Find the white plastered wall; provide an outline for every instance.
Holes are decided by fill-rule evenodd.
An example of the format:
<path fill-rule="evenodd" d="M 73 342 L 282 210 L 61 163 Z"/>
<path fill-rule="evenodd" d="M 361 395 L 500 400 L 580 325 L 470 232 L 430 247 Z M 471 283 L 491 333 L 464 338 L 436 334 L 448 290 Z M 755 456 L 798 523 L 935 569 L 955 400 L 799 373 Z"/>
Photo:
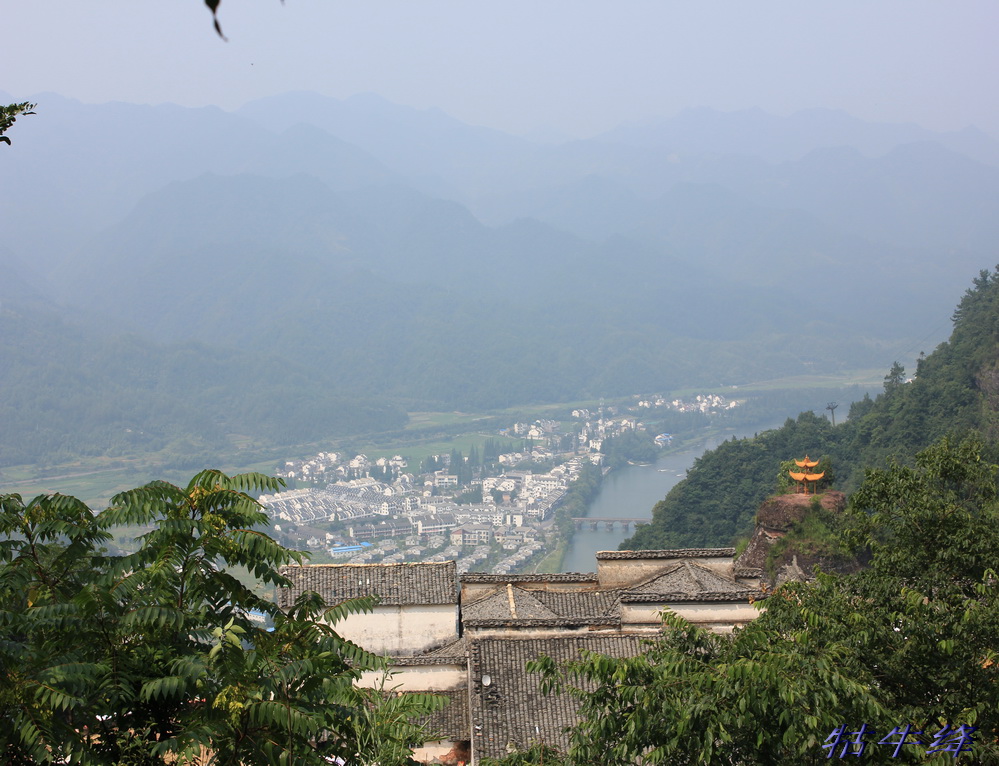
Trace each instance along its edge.
<path fill-rule="evenodd" d="M 336 624 L 336 630 L 342 636 L 358 644 L 365 649 L 378 654 L 401 655 L 412 655 L 427 651 L 457 639 L 457 604 L 427 605 L 377 606 L 371 613 L 353 614 Z"/>
<path fill-rule="evenodd" d="M 450 665 L 390 666 L 390 676 L 385 682 L 385 688 L 401 691 L 443 691 L 466 688 L 468 681 L 468 670 L 465 664 Z M 378 688 L 382 679 L 382 673 L 373 671 L 363 672 L 356 684 L 361 687 Z"/>
<path fill-rule="evenodd" d="M 668 604 L 638 603 L 621 605 L 621 617 L 623 625 L 632 626 L 655 624 L 661 624 L 661 613 L 667 610 L 675 613 L 692 623 L 720 632 L 727 632 L 734 626 L 747 624 L 760 614 L 755 607 L 747 602 L 702 602 L 700 603 L 680 603 Z"/>

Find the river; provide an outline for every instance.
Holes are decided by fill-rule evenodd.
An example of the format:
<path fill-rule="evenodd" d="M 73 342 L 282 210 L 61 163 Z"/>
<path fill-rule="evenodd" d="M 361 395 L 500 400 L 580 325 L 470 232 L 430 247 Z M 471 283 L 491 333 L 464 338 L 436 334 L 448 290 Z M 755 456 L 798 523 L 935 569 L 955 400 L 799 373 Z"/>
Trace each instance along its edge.
<path fill-rule="evenodd" d="M 782 420 L 778 423 L 767 423 L 728 431 L 709 437 L 687 449 L 666 454 L 653 465 L 643 466 L 627 466 L 611 472 L 605 476 L 600 489 L 587 511 L 587 516 L 597 518 L 651 518 L 651 508 L 667 494 L 669 490 L 685 476 L 687 470 L 704 452 L 733 437 L 742 438 L 779 426 Z M 612 531 L 608 531 L 605 524 L 598 524 L 597 530 L 592 530 L 589 524 L 574 532 L 562 564 L 562 572 L 595 572 L 595 552 L 606 550 L 616 550 L 622 541 L 633 534 L 633 527 L 625 532 L 618 523 Z"/>

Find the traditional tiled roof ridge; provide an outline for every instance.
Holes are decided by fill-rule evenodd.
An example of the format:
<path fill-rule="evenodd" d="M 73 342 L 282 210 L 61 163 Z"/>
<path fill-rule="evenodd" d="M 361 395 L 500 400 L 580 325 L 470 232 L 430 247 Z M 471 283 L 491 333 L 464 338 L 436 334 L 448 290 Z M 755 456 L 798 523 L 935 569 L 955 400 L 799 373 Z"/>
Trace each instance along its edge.
<path fill-rule="evenodd" d="M 466 663 L 469 655 L 469 645 L 467 636 L 462 636 L 443 645 L 416 655 L 395 656 L 391 657 L 391 665 L 399 666 L 450 665 Z"/>
<path fill-rule="evenodd" d="M 456 655 L 451 657 L 445 656 L 392 656 L 389 658 L 391 667 L 428 666 L 463 665 L 467 662 L 467 656 L 462 656 Z"/>
<path fill-rule="evenodd" d="M 705 585 L 705 579 L 701 576 L 699 571 L 700 567 L 696 567 L 692 565 L 690 559 L 683 560 L 683 565 L 692 580 L 698 587 L 700 591 L 705 591 L 709 590 Z"/>
<path fill-rule="evenodd" d="M 508 583 L 507 591 L 511 598 L 515 614 L 525 619 L 553 619 L 560 616 L 542 602 L 531 592 Z"/>
<path fill-rule="evenodd" d="M 447 567 L 453 564 L 452 560 L 440 562 L 408 562 L 386 563 L 339 563 L 292 565 L 285 565 L 280 569 L 295 569 L 308 568 L 318 570 L 322 569 L 339 570 L 351 569 L 364 570 L 370 570 L 400 568 L 414 569 L 419 568 L 436 568 Z"/>
<path fill-rule="evenodd" d="M 593 573 L 564 573 L 542 574 L 499 574 L 476 572 L 467 572 L 460 575 L 461 583 L 478 584 L 498 584 L 528 582 L 553 582 L 562 583 L 585 582 L 598 582 L 597 574 Z"/>
<path fill-rule="evenodd" d="M 425 652 L 423 656 L 432 657 L 441 657 L 445 658 L 466 657 L 469 651 L 467 638 L 462 636 L 437 648 Z"/>
<path fill-rule="evenodd" d="M 545 590 L 532 592 L 535 597 L 559 615 L 566 617 L 603 617 L 609 615 L 618 616 L 618 598 L 621 589 L 602 590 L 569 591 Z"/>
<path fill-rule="evenodd" d="M 720 558 L 734 556 L 735 548 L 698 548 L 626 551 L 600 551 L 595 554 L 597 560 L 661 559 L 684 558 Z"/>
<path fill-rule="evenodd" d="M 279 589 L 278 603 L 281 608 L 288 608 L 299 593 L 314 590 L 331 603 L 361 596 L 378 595 L 381 605 L 434 605 L 457 604 L 458 585 L 455 561 L 441 562 L 382 564 L 354 564 L 288 565 L 280 568 L 280 573 L 292 582 L 292 587 Z"/>
<path fill-rule="evenodd" d="M 763 573 L 762 568 L 746 567 L 738 567 L 733 570 L 733 575 L 738 578 L 741 577 L 761 577 Z"/>
<path fill-rule="evenodd" d="M 463 622 L 467 624 L 473 620 L 521 620 L 540 619 L 545 620 L 558 619 L 560 616 L 539 600 L 530 592 L 507 582 L 506 588 L 499 589 L 486 597 L 475 601 L 464 607 Z"/>
<path fill-rule="evenodd" d="M 472 637 L 469 642 L 470 649 L 473 656 L 478 653 L 483 645 L 488 644 L 499 646 L 525 645 L 532 642 L 543 644 L 568 642 L 573 644 L 586 643 L 602 644 L 608 642 L 615 644 L 624 643 L 629 644 L 634 641 L 645 642 L 656 634 L 642 633 L 624 633 L 613 632 L 609 633 L 593 633 L 558 635 L 547 637 L 517 636 L 496 636 Z"/>
<path fill-rule="evenodd" d="M 722 593 L 745 593 L 752 589 L 728 576 L 690 559 L 683 559 L 639 583 L 622 589 L 622 596 L 646 596 L 653 597 L 681 593 L 694 598 L 699 594 Z"/>
<path fill-rule="evenodd" d="M 463 619 L 463 626 L 470 628 L 493 628 L 504 627 L 519 628 L 542 627 L 566 627 L 600 625 L 620 626 L 620 616 L 609 615 L 600 617 L 568 617 L 546 618 L 497 618 Z"/>
<path fill-rule="evenodd" d="M 712 592 L 684 593 L 640 593 L 634 592 L 621 594 L 621 603 L 672 603 L 709 601 L 714 602 L 728 601 L 733 602 L 744 602 L 750 599 L 760 600 L 765 596 L 761 591 L 748 589 L 740 591 Z"/>

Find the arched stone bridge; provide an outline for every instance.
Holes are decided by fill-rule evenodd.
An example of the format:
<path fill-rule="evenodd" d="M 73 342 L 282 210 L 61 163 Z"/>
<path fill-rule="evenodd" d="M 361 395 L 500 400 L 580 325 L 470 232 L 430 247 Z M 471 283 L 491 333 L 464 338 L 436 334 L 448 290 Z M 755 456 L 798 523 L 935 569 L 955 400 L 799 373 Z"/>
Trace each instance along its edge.
<path fill-rule="evenodd" d="M 572 520 L 575 525 L 576 529 L 582 529 L 587 522 L 592 530 L 596 530 L 601 523 L 605 524 L 608 531 L 613 530 L 615 524 L 620 524 L 625 531 L 629 530 L 631 525 L 638 526 L 652 522 L 650 518 L 584 517 L 578 518 L 574 517 Z"/>

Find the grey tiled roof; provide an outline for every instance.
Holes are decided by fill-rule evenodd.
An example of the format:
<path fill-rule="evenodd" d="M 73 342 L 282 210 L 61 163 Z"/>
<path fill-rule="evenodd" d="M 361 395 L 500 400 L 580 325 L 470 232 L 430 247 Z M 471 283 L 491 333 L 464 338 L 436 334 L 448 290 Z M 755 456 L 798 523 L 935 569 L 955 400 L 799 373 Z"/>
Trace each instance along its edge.
<path fill-rule="evenodd" d="M 596 583 L 598 579 L 596 573 L 565 573 L 543 574 L 498 574 L 475 572 L 461 574 L 460 579 L 462 583 L 493 584 L 539 582 L 562 583 Z"/>
<path fill-rule="evenodd" d="M 526 672 L 526 663 L 542 655 L 547 655 L 558 661 L 579 659 L 582 649 L 617 657 L 635 656 L 643 650 L 642 638 L 632 635 L 599 636 L 582 636 L 521 639 L 513 638 L 481 638 L 472 640 L 472 724 L 475 729 L 476 750 L 479 756 L 502 757 L 507 754 L 507 742 L 522 748 L 537 740 L 559 747 L 568 745 L 563 728 L 576 723 L 579 703 L 567 695 L 543 696 L 540 690 L 540 677 Z M 482 684 L 483 674 L 490 677 L 489 687 Z"/>
<path fill-rule="evenodd" d="M 457 574 L 454 560 L 440 563 L 348 565 L 314 565 L 281 567 L 281 573 L 292 582 L 292 588 L 279 590 L 278 605 L 286 610 L 303 591 L 316 591 L 331 604 L 359 596 L 378 595 L 384 605 L 440 605 L 457 603 Z"/>
<path fill-rule="evenodd" d="M 422 656 L 430 658 L 459 659 L 463 660 L 467 658 L 469 649 L 467 640 L 464 636 L 439 648 L 431 651 Z"/>
<path fill-rule="evenodd" d="M 758 591 L 749 589 L 739 592 L 704 592 L 695 594 L 683 593 L 665 593 L 631 594 L 626 593 L 621 596 L 621 603 L 655 603 L 659 604 L 678 603 L 721 602 L 747 602 L 751 598 L 758 600 L 764 596 Z"/>
<path fill-rule="evenodd" d="M 620 616 L 614 615 L 602 617 L 580 617 L 524 619 L 500 618 L 470 619 L 462 621 L 466 628 L 515 628 L 519 629 L 536 628 L 579 628 L 585 626 L 620 626 Z"/>
<path fill-rule="evenodd" d="M 509 584 L 492 595 L 469 604 L 462 609 L 463 620 L 558 619 L 559 615 L 547 607 L 532 593 Z"/>
<path fill-rule="evenodd" d="M 509 584 L 493 593 L 462 608 L 462 622 L 468 628 L 515 627 L 521 628 L 542 627 L 558 627 L 567 628 L 593 625 L 597 626 L 620 625 L 620 616 L 617 609 L 619 591 L 566 592 L 552 591 L 529 591 Z M 511 599 L 516 611 L 511 610 Z"/>
<path fill-rule="evenodd" d="M 721 575 L 703 566 L 685 560 L 676 564 L 660 574 L 640 584 L 625 589 L 626 595 L 641 594 L 652 594 L 681 593 L 691 595 L 702 593 L 742 592 L 746 590 L 745 586 Z"/>
<path fill-rule="evenodd" d="M 470 628 L 515 627 L 520 628 L 543 627 L 566 627 L 620 625 L 619 603 L 675 603 L 704 601 L 713 602 L 742 602 L 759 595 L 758 591 L 686 558 L 681 558 L 656 575 L 637 585 L 625 588 L 587 591 L 528 590 L 509 583 L 499 587 L 492 593 L 462 607 L 462 623 Z M 511 610 L 511 598 L 517 611 Z"/>
<path fill-rule="evenodd" d="M 618 591 L 536 591 L 532 593 L 539 601 L 561 617 L 577 617 L 590 618 L 612 616 L 617 616 Z"/>
<path fill-rule="evenodd" d="M 472 619 L 509 619 L 511 615 L 505 590 L 496 591 L 473 602 L 463 604 L 461 612 L 463 622 Z"/>
<path fill-rule="evenodd" d="M 459 741 L 468 740 L 470 731 L 469 716 L 469 702 L 467 689 L 455 690 L 422 692 L 424 693 L 447 697 L 450 701 L 446 706 L 425 717 L 420 719 L 420 723 L 426 723 L 427 729 L 434 741 L 438 739 L 449 741 Z"/>
<path fill-rule="evenodd" d="M 660 559 L 683 558 L 706 558 L 729 557 L 734 556 L 735 548 L 718 548 L 700 549 L 690 548 L 688 549 L 648 550 L 640 551 L 601 551 L 594 554 L 597 560 Z"/>
<path fill-rule="evenodd" d="M 468 658 L 456 657 L 421 655 L 414 656 L 391 656 L 390 661 L 391 667 L 395 670 L 401 668 L 421 666 L 449 666 L 460 665 L 466 662 Z"/>
<path fill-rule="evenodd" d="M 745 601 L 757 591 L 689 560 L 683 560 L 660 574 L 640 584 L 623 590 L 620 596 L 622 603 L 650 603 L 712 601 Z"/>

